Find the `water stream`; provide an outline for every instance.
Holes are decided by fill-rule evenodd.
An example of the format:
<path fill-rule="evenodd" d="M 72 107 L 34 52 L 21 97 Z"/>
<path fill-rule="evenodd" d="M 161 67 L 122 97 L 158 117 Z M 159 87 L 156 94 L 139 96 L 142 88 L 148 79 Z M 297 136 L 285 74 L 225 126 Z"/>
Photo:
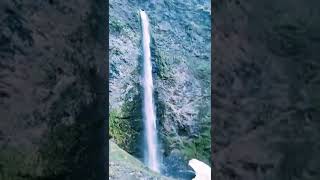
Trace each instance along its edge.
<path fill-rule="evenodd" d="M 143 68 L 143 79 L 144 93 L 143 106 L 144 124 L 146 145 L 145 158 L 144 156 L 145 162 L 149 168 L 156 172 L 160 173 L 159 160 L 158 146 L 157 135 L 156 116 L 153 97 L 153 88 L 152 65 L 151 60 L 150 39 L 149 22 L 147 14 L 144 10 L 140 10 L 140 12 L 143 35 L 143 55 L 144 59 Z"/>

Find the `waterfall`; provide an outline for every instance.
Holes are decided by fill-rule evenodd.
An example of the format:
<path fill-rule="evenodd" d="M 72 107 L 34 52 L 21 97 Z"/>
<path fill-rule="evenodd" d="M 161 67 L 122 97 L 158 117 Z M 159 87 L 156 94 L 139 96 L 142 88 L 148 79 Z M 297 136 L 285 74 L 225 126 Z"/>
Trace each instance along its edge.
<path fill-rule="evenodd" d="M 149 168 L 156 172 L 160 172 L 159 163 L 158 144 L 157 140 L 157 136 L 156 117 L 154 104 L 153 99 L 153 89 L 152 66 L 151 61 L 150 40 L 149 21 L 146 13 L 144 10 L 140 10 L 141 21 L 142 25 L 143 45 L 144 63 L 143 68 L 143 75 L 144 97 L 143 106 L 144 124 L 146 145 L 147 147 L 145 154 L 145 162 Z"/>

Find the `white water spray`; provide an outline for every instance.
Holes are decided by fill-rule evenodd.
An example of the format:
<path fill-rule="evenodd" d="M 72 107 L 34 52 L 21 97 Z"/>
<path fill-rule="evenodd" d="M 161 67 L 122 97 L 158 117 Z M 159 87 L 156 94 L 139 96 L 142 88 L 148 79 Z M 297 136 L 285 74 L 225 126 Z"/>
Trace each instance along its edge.
<path fill-rule="evenodd" d="M 141 21 L 142 25 L 143 37 L 143 42 L 144 64 L 143 74 L 144 96 L 144 107 L 143 111 L 144 117 L 145 135 L 147 150 L 146 149 L 145 159 L 147 166 L 151 169 L 156 172 L 160 172 L 159 164 L 158 149 L 157 137 L 156 118 L 154 105 L 153 98 L 153 90 L 152 67 L 151 60 L 150 41 L 149 22 L 147 14 L 144 10 L 140 10 Z"/>

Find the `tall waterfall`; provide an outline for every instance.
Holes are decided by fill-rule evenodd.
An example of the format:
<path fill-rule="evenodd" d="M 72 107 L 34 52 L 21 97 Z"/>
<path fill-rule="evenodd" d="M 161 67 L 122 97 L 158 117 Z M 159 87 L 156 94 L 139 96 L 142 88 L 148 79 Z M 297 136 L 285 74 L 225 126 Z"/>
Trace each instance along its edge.
<path fill-rule="evenodd" d="M 141 21 L 142 25 L 143 37 L 143 50 L 144 56 L 143 77 L 144 93 L 143 110 L 144 120 L 145 136 L 146 144 L 147 148 L 145 154 L 145 161 L 148 167 L 154 171 L 160 172 L 159 163 L 158 145 L 157 138 L 156 116 L 155 111 L 153 99 L 153 88 L 152 67 L 151 60 L 150 41 L 149 22 L 147 14 L 144 10 L 140 10 Z"/>

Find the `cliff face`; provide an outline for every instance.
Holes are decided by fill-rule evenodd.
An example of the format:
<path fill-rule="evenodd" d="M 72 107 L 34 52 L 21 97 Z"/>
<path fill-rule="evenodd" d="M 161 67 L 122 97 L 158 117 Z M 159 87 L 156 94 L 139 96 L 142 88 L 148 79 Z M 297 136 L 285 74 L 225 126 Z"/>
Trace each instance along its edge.
<path fill-rule="evenodd" d="M 106 3 L 102 1 L 61 1 L 57 0 L 43 1 L 20 1 L 2 0 L 0 4 L 0 27 L 0 148 L 0 179 L 94 179 L 105 177 L 103 165 L 105 161 L 104 150 L 104 141 L 105 135 L 103 131 L 106 114 L 105 90 L 107 85 L 105 76 L 107 67 L 104 61 L 106 46 L 106 34 L 104 20 Z"/>
<path fill-rule="evenodd" d="M 163 163 L 170 169 L 164 171 L 178 172 L 178 170 L 187 168 L 187 163 L 190 158 L 197 158 L 208 163 L 210 159 L 210 128 L 211 124 L 210 107 L 210 78 L 211 68 L 210 48 L 211 42 L 210 1 L 189 0 L 181 2 L 176 0 L 162 1 L 128 1 L 124 0 L 118 1 L 110 0 L 109 18 L 110 32 L 109 36 L 110 68 L 110 108 L 111 116 L 109 120 L 110 124 L 110 134 L 120 146 L 137 157 L 142 158 L 143 147 L 142 140 L 143 125 L 142 112 L 142 85 L 141 80 L 143 59 L 140 17 L 138 13 L 141 8 L 145 10 L 149 16 L 152 39 L 151 48 L 153 68 L 154 92 L 161 146 L 161 150 L 164 155 Z"/>
<path fill-rule="evenodd" d="M 215 12 L 213 68 L 212 80 L 214 121 L 213 126 L 213 161 L 214 165 L 213 180 L 244 179 L 248 180 L 259 179 L 287 180 L 292 179 L 319 179 L 319 149 L 320 136 L 319 125 L 319 45 L 319 10 L 318 12 L 319 2 L 315 1 L 304 2 L 300 1 L 216 1 Z"/>

